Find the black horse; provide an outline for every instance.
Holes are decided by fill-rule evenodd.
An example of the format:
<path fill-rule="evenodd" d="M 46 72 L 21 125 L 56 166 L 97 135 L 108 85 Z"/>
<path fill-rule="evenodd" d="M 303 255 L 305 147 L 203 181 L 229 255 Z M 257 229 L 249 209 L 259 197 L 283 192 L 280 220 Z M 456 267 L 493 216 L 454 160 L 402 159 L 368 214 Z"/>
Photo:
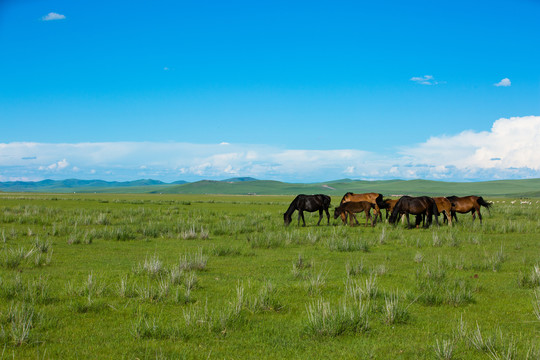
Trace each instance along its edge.
<path fill-rule="evenodd" d="M 407 219 L 408 226 L 410 227 L 409 214 L 420 215 L 416 217 L 416 226 L 418 227 L 423 218 L 423 214 L 428 218 L 424 225 L 426 228 L 430 226 L 432 222 L 432 216 L 435 215 L 435 219 L 438 226 L 438 217 L 439 213 L 435 201 L 430 197 L 425 196 L 417 197 L 403 196 L 398 201 L 394 207 L 389 219 L 389 224 L 394 224 L 396 221 L 399 215 L 405 214 Z"/>
<path fill-rule="evenodd" d="M 315 211 L 319 211 L 319 220 L 317 225 L 319 225 L 323 217 L 323 209 L 326 213 L 327 218 L 329 223 L 330 215 L 328 209 L 330 205 L 331 201 L 331 197 L 323 194 L 309 195 L 300 194 L 294 199 L 287 210 L 284 214 L 284 222 L 286 227 L 291 223 L 292 219 L 292 215 L 296 209 L 298 212 L 298 226 L 301 218 L 303 222 L 303 226 L 306 226 L 303 211 L 313 212 Z"/>

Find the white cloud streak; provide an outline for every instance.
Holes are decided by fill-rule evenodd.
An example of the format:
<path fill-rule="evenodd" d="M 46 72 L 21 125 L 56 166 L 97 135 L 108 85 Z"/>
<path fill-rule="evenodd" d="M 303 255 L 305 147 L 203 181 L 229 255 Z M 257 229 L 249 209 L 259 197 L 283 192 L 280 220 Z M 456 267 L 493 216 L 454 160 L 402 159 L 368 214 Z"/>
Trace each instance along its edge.
<path fill-rule="evenodd" d="M 51 12 L 41 18 L 43 20 L 41 21 L 45 21 L 62 20 L 66 18 L 66 16 L 64 15 L 53 12 Z"/>
<path fill-rule="evenodd" d="M 413 77 L 409 80 L 418 84 L 425 85 L 437 85 L 441 82 L 436 81 L 432 75 L 423 75 L 425 76 L 417 77 Z"/>
<path fill-rule="evenodd" d="M 431 137 L 423 143 L 398 149 L 394 155 L 388 156 L 358 149 L 312 150 L 298 149 L 286 149 L 267 145 L 222 143 L 211 144 L 133 142 L 56 144 L 21 142 L 17 143 L 0 143 L 0 181 L 24 179 L 65 178 L 69 177 L 88 178 L 101 178 L 107 180 L 132 180 L 138 178 L 152 178 L 167 181 L 183 180 L 218 179 L 234 176 L 250 176 L 258 178 L 297 182 L 321 181 L 348 177 L 365 179 L 414 178 L 453 180 L 486 180 L 490 179 L 540 177 L 540 116 L 501 118 L 494 122 L 491 130 L 482 132 L 464 131 L 455 135 Z"/>

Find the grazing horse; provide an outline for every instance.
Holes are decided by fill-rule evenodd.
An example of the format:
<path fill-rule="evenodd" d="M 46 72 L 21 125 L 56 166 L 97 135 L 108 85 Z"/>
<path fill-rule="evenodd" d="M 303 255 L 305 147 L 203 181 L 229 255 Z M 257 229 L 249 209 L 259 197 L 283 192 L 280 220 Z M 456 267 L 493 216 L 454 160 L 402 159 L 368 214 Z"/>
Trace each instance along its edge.
<path fill-rule="evenodd" d="M 331 201 L 331 197 L 323 194 L 312 195 L 308 195 L 300 194 L 292 201 L 288 209 L 284 214 L 284 222 L 286 227 L 291 223 L 292 219 L 292 215 L 294 211 L 298 210 L 298 226 L 302 218 L 304 228 L 306 226 L 303 211 L 313 212 L 315 211 L 319 211 L 319 220 L 317 225 L 319 225 L 323 217 L 323 209 L 326 213 L 329 224 L 330 215 L 328 209 L 330 205 Z"/>
<path fill-rule="evenodd" d="M 489 210 L 492 204 L 485 201 L 482 197 L 472 195 L 463 197 L 451 196 L 447 197 L 452 204 L 451 213 L 451 217 L 457 222 L 456 212 L 461 213 L 465 213 L 472 212 L 472 220 L 474 221 L 476 217 L 476 213 L 478 213 L 478 217 L 481 225 L 482 223 L 482 216 L 480 210 L 481 206 L 485 207 Z"/>
<path fill-rule="evenodd" d="M 452 226 L 452 220 L 451 215 L 452 203 L 448 198 L 444 197 L 432 197 L 435 202 L 439 213 L 444 213 L 444 215 L 448 221 L 449 226 Z"/>
<path fill-rule="evenodd" d="M 417 197 L 403 196 L 397 202 L 390 216 L 389 221 L 390 224 L 394 224 L 400 214 L 405 214 L 407 219 L 408 226 L 410 227 L 409 214 L 420 215 L 416 217 L 416 226 L 418 227 L 422 219 L 424 214 L 428 217 L 424 227 L 428 228 L 432 222 L 432 216 L 435 215 L 435 219 L 438 226 L 438 212 L 436 204 L 432 198 L 425 196 Z"/>
<path fill-rule="evenodd" d="M 382 205 L 381 209 L 386 209 L 386 219 L 388 219 L 388 218 L 395 206 L 398 201 L 398 199 L 385 199 L 387 200 L 383 200 L 383 207 Z"/>
<path fill-rule="evenodd" d="M 340 205 L 349 202 L 355 202 L 366 201 L 371 203 L 375 205 L 374 212 L 376 217 L 380 217 L 382 222 L 382 217 L 380 209 L 383 204 L 383 198 L 382 194 L 378 193 L 369 193 L 355 194 L 351 192 L 347 192 L 341 200 Z M 347 220 L 347 213 L 343 212 L 340 217 L 345 224 Z"/>
<path fill-rule="evenodd" d="M 346 202 L 335 208 L 334 215 L 334 220 L 344 213 L 349 217 L 350 222 L 350 226 L 354 226 L 353 218 L 358 225 L 358 221 L 356 218 L 355 213 L 359 213 L 364 212 L 366 216 L 366 226 L 371 218 L 371 224 L 372 228 L 375 225 L 377 217 L 374 219 L 372 218 L 370 213 L 371 209 L 375 209 L 375 205 L 369 202 L 365 201 L 361 201 L 357 202 L 355 201 L 353 202 Z"/>

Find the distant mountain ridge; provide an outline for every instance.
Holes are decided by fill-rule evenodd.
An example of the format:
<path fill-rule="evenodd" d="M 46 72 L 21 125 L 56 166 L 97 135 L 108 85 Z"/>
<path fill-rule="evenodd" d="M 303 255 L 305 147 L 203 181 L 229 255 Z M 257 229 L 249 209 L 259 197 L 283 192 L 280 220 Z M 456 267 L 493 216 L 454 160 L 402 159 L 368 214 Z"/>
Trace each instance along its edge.
<path fill-rule="evenodd" d="M 178 181 L 171 183 L 149 179 L 121 182 L 114 181 L 70 179 L 62 180 L 46 180 L 35 182 L 0 182 L 0 191 L 7 192 L 80 193 L 150 193 L 173 194 L 272 195 L 286 195 L 322 193 L 333 196 L 342 196 L 347 192 L 361 193 L 368 192 L 379 192 L 385 196 L 412 195 L 444 196 L 453 195 L 461 196 L 474 194 L 483 196 L 510 197 L 540 197 L 540 179 L 506 180 L 462 183 L 425 180 L 384 180 L 374 181 L 343 179 L 318 183 L 288 183 L 270 180 L 259 180 L 249 177 L 238 177 L 219 181 L 211 180 L 203 180 L 195 182 Z"/>
<path fill-rule="evenodd" d="M 70 179 L 60 180 L 53 180 L 47 179 L 42 181 L 32 182 L 17 181 L 9 182 L 0 182 L 0 191 L 43 191 L 47 192 L 51 190 L 71 189 L 90 188 L 107 188 L 116 187 L 151 186 L 167 184 L 161 181 L 149 179 L 141 179 L 133 181 L 128 181 L 124 182 L 97 180 L 99 179 L 91 180 Z"/>

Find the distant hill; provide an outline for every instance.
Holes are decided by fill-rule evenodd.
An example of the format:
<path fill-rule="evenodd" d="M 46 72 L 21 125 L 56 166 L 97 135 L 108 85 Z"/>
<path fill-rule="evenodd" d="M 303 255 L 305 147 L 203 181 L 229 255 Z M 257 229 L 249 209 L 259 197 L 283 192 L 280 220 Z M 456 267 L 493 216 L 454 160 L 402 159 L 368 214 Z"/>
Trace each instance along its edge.
<path fill-rule="evenodd" d="M 134 180 L 136 181 L 118 182 L 114 181 L 110 182 L 102 180 L 81 180 L 77 179 L 55 180 L 48 179 L 36 182 L 24 182 L 20 181 L 10 182 L 0 182 L 0 191 L 21 192 L 59 192 L 86 191 L 99 192 L 99 189 L 115 188 L 156 186 L 166 184 L 163 182 L 158 180 L 146 179 Z"/>
<path fill-rule="evenodd" d="M 253 181 L 257 181 L 257 179 L 250 177 L 236 177 L 234 178 L 233 178 L 222 180 L 222 182 L 238 182 Z"/>
<path fill-rule="evenodd" d="M 148 179 L 124 182 L 109 182 L 101 180 L 86 180 L 70 179 L 57 181 L 53 180 L 45 180 L 37 182 L 0 182 L 0 191 L 9 192 L 36 192 L 67 193 L 72 192 L 91 193 L 149 193 L 182 194 L 277 195 L 316 194 L 321 193 L 340 197 L 347 192 L 361 193 L 368 192 L 379 192 L 386 196 L 396 195 L 414 195 L 442 196 L 455 195 L 461 196 L 473 194 L 496 197 L 540 197 L 540 179 L 508 180 L 477 182 L 448 182 L 424 180 L 391 180 L 369 181 L 345 179 L 319 183 L 289 183 L 267 180 L 259 180 L 248 177 L 240 177 L 219 181 L 205 180 L 189 183 L 182 181 L 171 183 Z"/>

